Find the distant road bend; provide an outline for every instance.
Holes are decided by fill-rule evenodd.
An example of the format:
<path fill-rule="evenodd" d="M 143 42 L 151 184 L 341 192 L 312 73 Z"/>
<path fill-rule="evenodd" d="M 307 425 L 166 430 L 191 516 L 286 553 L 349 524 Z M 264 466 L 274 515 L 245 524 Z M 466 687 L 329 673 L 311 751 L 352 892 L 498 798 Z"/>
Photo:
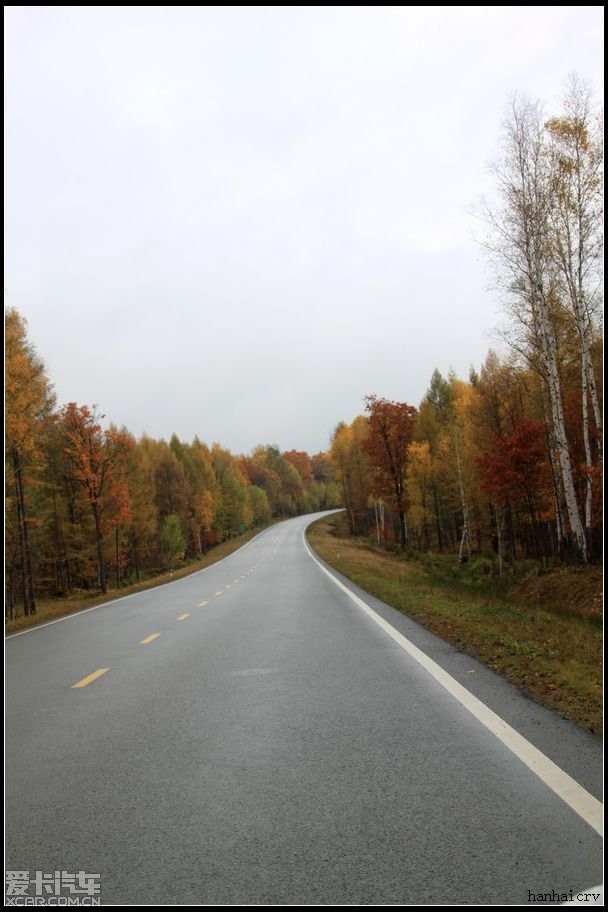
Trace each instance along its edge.
<path fill-rule="evenodd" d="M 578 892 L 601 882 L 601 743 L 520 695 L 515 688 L 405 617 L 326 571 L 308 550 L 303 534 L 311 516 L 276 524 L 226 560 L 185 579 L 8 638 L 6 645 L 6 869 L 100 873 L 102 904 L 527 904 L 544 894 Z"/>

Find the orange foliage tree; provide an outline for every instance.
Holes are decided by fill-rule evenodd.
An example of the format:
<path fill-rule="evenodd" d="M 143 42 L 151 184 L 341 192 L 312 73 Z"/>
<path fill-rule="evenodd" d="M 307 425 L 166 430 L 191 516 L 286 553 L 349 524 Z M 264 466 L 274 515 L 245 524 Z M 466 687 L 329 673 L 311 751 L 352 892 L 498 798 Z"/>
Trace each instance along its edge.
<path fill-rule="evenodd" d="M 107 592 L 107 578 L 103 544 L 108 525 L 116 526 L 129 518 L 129 493 L 124 481 L 126 473 L 128 455 L 134 444 L 132 437 L 128 433 L 112 428 L 103 430 L 94 405 L 92 411 L 86 406 L 79 406 L 75 403 L 70 403 L 62 409 L 60 420 L 64 444 L 64 451 L 71 469 L 73 479 L 83 489 L 94 519 L 99 582 L 102 592 Z"/>
<path fill-rule="evenodd" d="M 35 476 L 39 475 L 44 462 L 44 430 L 53 413 L 54 397 L 43 364 L 26 338 L 26 323 L 15 308 L 10 308 L 5 315 L 5 459 L 7 487 L 13 492 L 7 499 L 7 545 L 9 545 L 14 513 L 16 520 L 17 561 L 9 561 L 10 547 L 7 547 L 7 597 L 9 613 L 13 610 L 13 588 L 11 581 L 14 566 L 19 577 L 25 615 L 36 612 L 29 530 L 30 524 L 27 502 L 27 489 Z"/>

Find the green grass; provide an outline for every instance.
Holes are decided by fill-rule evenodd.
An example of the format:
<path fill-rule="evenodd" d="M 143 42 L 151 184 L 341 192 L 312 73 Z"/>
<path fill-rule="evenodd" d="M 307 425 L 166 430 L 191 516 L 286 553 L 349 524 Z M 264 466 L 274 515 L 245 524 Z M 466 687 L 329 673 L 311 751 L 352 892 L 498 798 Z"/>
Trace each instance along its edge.
<path fill-rule="evenodd" d="M 602 623 L 595 596 L 577 600 L 573 587 L 576 583 L 584 589 L 592 579 L 597 590 L 598 570 L 546 576 L 550 597 L 543 603 L 536 580 L 532 596 L 527 599 L 525 578 L 534 565 L 517 565 L 502 577 L 490 575 L 480 559 L 461 566 L 454 554 L 391 554 L 365 541 L 348 537 L 344 515 L 338 514 L 317 522 L 309 530 L 309 541 L 321 557 L 368 592 L 407 614 L 461 650 L 475 657 L 516 684 L 529 695 L 598 735 L 602 728 Z"/>
<path fill-rule="evenodd" d="M 5 619 L 5 632 L 9 633 L 32 626 L 66 615 L 174 581 L 196 572 L 221 560 L 237 550 L 262 531 L 257 528 L 222 543 L 212 548 L 202 559 L 194 561 L 140 582 L 114 588 L 110 584 L 106 595 L 99 592 L 89 593 L 80 591 L 62 598 L 42 600 L 36 600 L 36 614 L 28 617 L 21 616 L 14 619 Z"/>

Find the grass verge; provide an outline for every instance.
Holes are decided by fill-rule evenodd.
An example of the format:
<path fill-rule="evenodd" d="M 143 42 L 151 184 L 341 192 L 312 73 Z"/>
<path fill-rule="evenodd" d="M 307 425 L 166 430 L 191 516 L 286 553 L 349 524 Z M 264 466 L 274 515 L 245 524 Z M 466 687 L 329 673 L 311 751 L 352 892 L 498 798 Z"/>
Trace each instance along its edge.
<path fill-rule="evenodd" d="M 364 540 L 349 537 L 344 514 L 335 514 L 314 523 L 308 530 L 308 538 L 313 548 L 325 561 L 371 594 L 410 616 L 459 649 L 477 658 L 515 684 L 528 695 L 597 735 L 602 732 L 602 649 L 601 572 L 593 567 L 584 578 L 579 569 L 571 574 L 560 571 L 547 575 L 549 596 L 546 602 L 539 596 L 540 585 L 533 585 L 527 591 L 526 582 L 514 577 L 510 580 L 476 579 L 466 565 L 459 569 L 455 555 L 406 555 L 388 553 Z M 583 588 L 596 576 L 593 596 L 577 600 L 573 591 L 576 579 Z"/>
<path fill-rule="evenodd" d="M 187 576 L 219 561 L 233 553 L 262 531 L 257 528 L 215 546 L 200 560 L 190 562 L 187 566 L 183 566 L 138 583 L 117 588 L 109 587 L 106 595 L 98 592 L 93 594 L 80 592 L 61 598 L 36 601 L 36 615 L 5 620 L 5 632 L 10 633 L 89 608 L 101 604 L 165 584 Z"/>

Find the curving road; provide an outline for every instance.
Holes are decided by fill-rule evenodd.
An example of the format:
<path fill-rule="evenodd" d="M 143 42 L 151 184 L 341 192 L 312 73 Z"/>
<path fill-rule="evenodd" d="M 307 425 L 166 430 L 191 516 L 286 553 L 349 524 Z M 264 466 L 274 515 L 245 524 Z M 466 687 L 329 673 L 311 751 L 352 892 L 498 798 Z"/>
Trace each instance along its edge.
<path fill-rule="evenodd" d="M 100 873 L 102 904 L 377 904 L 522 903 L 589 888 L 601 881 L 602 860 L 598 821 L 602 758 L 601 743 L 528 700 L 490 671 L 350 584 L 345 587 L 375 612 L 374 616 L 333 581 L 306 548 L 302 532 L 314 517 L 302 517 L 273 526 L 226 560 L 185 579 L 8 638 L 6 645 L 6 869 Z M 473 715 L 457 684 L 484 704 Z M 431 660 L 425 668 L 412 654 L 417 646 Z M 489 729 L 485 706 L 500 717 Z"/>

